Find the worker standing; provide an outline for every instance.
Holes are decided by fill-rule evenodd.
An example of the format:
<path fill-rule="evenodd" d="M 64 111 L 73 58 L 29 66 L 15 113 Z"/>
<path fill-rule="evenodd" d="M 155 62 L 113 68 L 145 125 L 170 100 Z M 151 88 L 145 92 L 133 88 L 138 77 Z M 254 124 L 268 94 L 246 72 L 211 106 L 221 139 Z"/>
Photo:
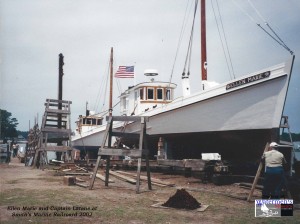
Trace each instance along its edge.
<path fill-rule="evenodd" d="M 282 189 L 285 185 L 285 181 L 283 165 L 285 165 L 286 161 L 283 154 L 277 150 L 279 145 L 275 142 L 272 142 L 269 147 L 268 151 L 264 153 L 262 158 L 265 162 L 266 170 L 265 168 L 265 173 L 264 184 L 262 194 L 262 198 L 265 199 L 271 198 L 278 199 L 280 198 Z"/>

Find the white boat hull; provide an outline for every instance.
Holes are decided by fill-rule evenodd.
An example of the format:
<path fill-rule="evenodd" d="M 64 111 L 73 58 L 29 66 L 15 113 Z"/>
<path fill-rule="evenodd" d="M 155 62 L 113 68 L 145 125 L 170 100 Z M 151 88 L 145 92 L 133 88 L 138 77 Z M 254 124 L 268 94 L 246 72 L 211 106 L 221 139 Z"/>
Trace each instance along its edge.
<path fill-rule="evenodd" d="M 171 103 L 159 108 L 154 109 L 140 115 L 149 117 L 149 121 L 147 124 L 147 134 L 156 137 L 161 137 L 175 135 L 186 135 L 196 133 L 209 133 L 237 131 L 262 130 L 271 130 L 279 128 L 288 89 L 293 60 L 288 61 L 288 62 L 254 73 L 242 78 L 224 84 L 208 90 L 197 93 L 187 97 L 183 97 L 176 99 Z M 73 141 L 73 147 L 82 148 L 82 146 L 99 148 L 101 144 L 105 129 L 105 124 L 87 133 L 82 133 L 81 136 L 74 136 Z M 266 72 L 270 72 L 268 77 L 242 84 L 245 80 L 255 77 Z M 126 126 L 126 132 L 136 132 L 141 129 L 137 124 L 131 123 Z M 123 122 L 114 126 L 117 128 L 123 126 Z M 225 89 L 229 86 L 232 88 Z M 268 131 L 265 133 L 272 133 Z"/>

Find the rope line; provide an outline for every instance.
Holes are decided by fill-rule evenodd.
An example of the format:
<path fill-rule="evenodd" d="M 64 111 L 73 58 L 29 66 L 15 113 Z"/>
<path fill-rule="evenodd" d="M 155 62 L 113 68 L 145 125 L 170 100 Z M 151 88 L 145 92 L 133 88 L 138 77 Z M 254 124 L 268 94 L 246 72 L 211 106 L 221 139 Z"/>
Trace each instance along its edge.
<path fill-rule="evenodd" d="M 230 76 L 232 79 L 232 73 L 231 73 L 229 65 L 228 60 L 224 46 L 223 41 L 221 35 L 221 34 L 219 26 L 217 19 L 217 18 L 214 7 L 212 0 L 211 1 L 212 9 L 214 14 L 215 20 L 216 23 L 219 36 L 223 51 L 226 62 L 227 68 Z"/>
<path fill-rule="evenodd" d="M 266 22 L 266 21 L 262 15 L 254 5 L 251 1 L 252 0 L 248 0 L 248 2 L 252 8 L 256 13 L 258 16 L 264 23 L 267 27 L 273 34 L 273 35 L 269 32 L 258 22 L 244 10 L 233 0 L 231 1 L 247 16 L 260 28 L 269 36 L 274 40 L 280 45 L 288 51 L 292 55 L 294 54 L 293 51 L 288 48 L 288 47 L 275 31 L 272 28 L 268 22 Z"/>
<path fill-rule="evenodd" d="M 235 74 L 232 61 L 230 52 L 229 50 L 228 43 L 225 31 L 223 24 L 222 18 L 219 7 L 218 1 L 216 0 L 217 6 L 218 11 L 221 25 L 223 32 L 225 42 L 227 51 L 230 64 L 232 72 L 233 79 L 234 77 L 235 79 Z"/>
<path fill-rule="evenodd" d="M 192 26 L 189 42 L 188 49 L 186 57 L 183 71 L 183 75 L 185 74 L 187 63 L 188 65 L 188 75 L 190 72 L 190 67 L 191 59 L 192 47 L 193 39 L 194 27 L 196 14 L 197 10 L 198 0 L 196 0 L 195 3 L 194 13 Z"/>
<path fill-rule="evenodd" d="M 187 1 L 186 10 L 185 8 L 185 13 L 181 29 L 179 38 L 176 51 L 174 60 L 172 68 L 170 77 L 169 82 L 169 86 L 171 83 L 174 71 L 175 66 L 177 59 L 178 54 L 181 43 L 182 43 L 183 35 L 186 25 L 187 21 L 187 14 L 189 13 L 187 13 L 189 6 L 189 1 Z"/>

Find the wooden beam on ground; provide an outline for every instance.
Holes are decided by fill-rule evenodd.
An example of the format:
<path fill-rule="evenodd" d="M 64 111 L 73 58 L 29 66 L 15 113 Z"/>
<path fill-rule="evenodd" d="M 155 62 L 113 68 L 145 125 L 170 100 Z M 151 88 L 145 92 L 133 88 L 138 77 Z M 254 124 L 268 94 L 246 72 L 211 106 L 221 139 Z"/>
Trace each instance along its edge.
<path fill-rule="evenodd" d="M 80 178 L 76 177 L 76 183 L 77 181 L 80 182 L 86 182 L 86 181 Z"/>
<path fill-rule="evenodd" d="M 76 175 L 89 176 L 92 174 L 88 173 L 66 173 L 63 175 Z"/>
<path fill-rule="evenodd" d="M 162 186 L 171 186 L 171 187 L 175 186 L 175 184 L 163 181 L 162 180 L 151 177 L 151 183 L 155 184 L 153 185 Z M 116 172 L 121 174 L 128 175 L 135 177 L 138 175 L 131 173 L 123 171 L 116 171 Z M 141 181 L 142 180 L 146 180 L 147 182 L 147 176 L 140 176 Z"/>
<path fill-rule="evenodd" d="M 125 176 L 116 172 L 110 170 L 109 173 L 114 176 L 119 178 L 120 179 L 121 179 L 127 182 L 134 184 L 136 184 L 136 180 L 132 178 Z"/>
<path fill-rule="evenodd" d="M 88 170 L 77 165 L 74 166 L 80 170 L 87 172 L 88 172 Z"/>
<path fill-rule="evenodd" d="M 65 169 L 61 171 L 66 172 L 73 170 L 71 169 Z"/>
<path fill-rule="evenodd" d="M 97 173 L 96 176 L 98 178 L 103 181 L 105 181 L 105 176 L 104 176 L 101 174 Z M 114 181 L 110 179 L 107 181 L 110 183 L 114 183 Z"/>
<path fill-rule="evenodd" d="M 76 181 L 76 185 L 81 187 L 88 188 L 90 186 L 87 184 L 81 183 L 77 183 Z"/>

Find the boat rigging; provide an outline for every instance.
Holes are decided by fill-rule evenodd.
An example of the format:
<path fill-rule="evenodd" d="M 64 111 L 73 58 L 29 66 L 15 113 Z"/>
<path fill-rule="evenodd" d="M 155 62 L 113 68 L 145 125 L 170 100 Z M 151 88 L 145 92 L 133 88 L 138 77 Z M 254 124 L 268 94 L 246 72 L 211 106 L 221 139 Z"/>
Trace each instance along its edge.
<path fill-rule="evenodd" d="M 263 22 L 266 26 L 266 28 L 265 28 L 258 22 L 248 13 L 244 10 L 243 10 L 241 6 L 240 6 L 233 0 L 232 0 L 237 7 L 253 22 L 263 31 L 270 37 L 275 41 L 281 46 L 285 49 L 292 55 L 294 55 L 293 51 L 291 50 L 290 49 L 285 43 L 274 30 L 271 26 L 264 18 L 262 15 L 250 0 L 248 0 L 248 1 L 250 5 L 258 16 Z"/>

